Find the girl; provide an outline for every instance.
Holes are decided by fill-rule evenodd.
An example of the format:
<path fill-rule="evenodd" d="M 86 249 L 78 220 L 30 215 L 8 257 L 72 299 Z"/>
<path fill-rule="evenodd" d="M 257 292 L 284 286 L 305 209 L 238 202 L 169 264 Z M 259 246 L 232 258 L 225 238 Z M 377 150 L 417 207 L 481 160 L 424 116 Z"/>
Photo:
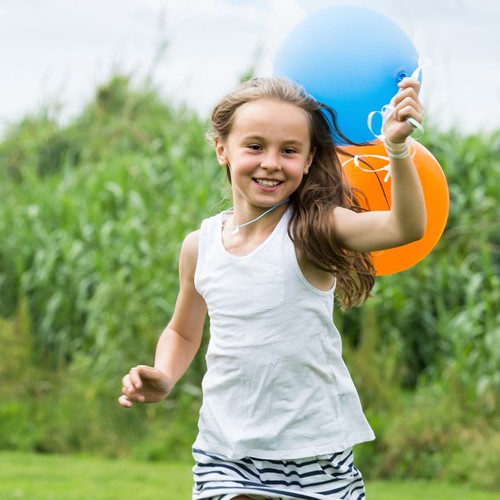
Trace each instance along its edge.
<path fill-rule="evenodd" d="M 200 229 L 185 237 L 180 256 L 180 289 L 173 317 L 158 341 L 154 367 L 137 365 L 124 377 L 120 403 L 125 407 L 164 400 L 187 369 L 199 348 L 207 309 L 210 318 L 211 336 L 206 357 L 207 371 L 203 381 L 203 401 L 199 419 L 199 432 L 192 451 L 195 458 L 193 499 L 231 500 L 258 499 L 357 499 L 365 497 L 362 476 L 353 464 L 352 446 L 375 437 L 363 414 L 357 393 L 341 356 L 341 338 L 332 320 L 334 291 L 345 309 L 366 299 L 374 283 L 374 271 L 368 252 L 406 244 L 422 237 L 426 225 L 425 207 L 420 182 L 404 142 L 423 117 L 418 97 L 418 82 L 405 78 L 392 102 L 395 110 L 383 125 L 392 174 L 392 208 L 385 212 L 362 212 L 356 208 L 356 199 L 344 179 L 332 137 L 341 135 L 335 126 L 334 114 L 296 85 L 281 79 L 252 79 L 219 102 L 212 115 L 213 144 L 220 165 L 226 169 L 230 181 L 234 208 L 203 221 Z"/>

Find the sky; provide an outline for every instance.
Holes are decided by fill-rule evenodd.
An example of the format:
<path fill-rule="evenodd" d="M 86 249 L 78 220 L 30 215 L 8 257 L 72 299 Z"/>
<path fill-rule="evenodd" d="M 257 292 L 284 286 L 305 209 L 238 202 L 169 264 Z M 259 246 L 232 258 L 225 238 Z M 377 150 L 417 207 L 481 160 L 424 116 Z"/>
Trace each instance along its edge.
<path fill-rule="evenodd" d="M 496 0 L 70 0 L 0 0 L 0 130 L 27 114 L 36 112 L 46 105 L 60 104 L 62 120 L 76 115 L 91 98 L 97 86 L 117 72 L 131 73 L 137 81 L 151 75 L 165 97 L 176 103 L 185 103 L 203 116 L 207 116 L 220 98 L 236 86 L 241 76 L 253 68 L 256 76 L 272 76 L 275 51 L 296 24 L 319 9 L 339 5 L 370 7 L 393 20 L 404 30 L 420 56 L 432 62 L 423 71 L 421 96 L 429 122 L 442 129 L 457 128 L 467 133 L 500 130 L 500 3 Z"/>

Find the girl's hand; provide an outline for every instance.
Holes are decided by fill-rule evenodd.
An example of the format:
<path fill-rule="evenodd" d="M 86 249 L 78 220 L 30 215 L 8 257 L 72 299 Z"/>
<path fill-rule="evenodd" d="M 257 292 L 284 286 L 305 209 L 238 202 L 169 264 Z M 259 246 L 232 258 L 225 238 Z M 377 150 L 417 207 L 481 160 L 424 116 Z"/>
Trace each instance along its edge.
<path fill-rule="evenodd" d="M 161 401 L 169 395 L 172 389 L 172 385 L 168 376 L 158 369 L 144 365 L 138 365 L 130 370 L 128 374 L 123 377 L 122 382 L 122 394 L 118 400 L 121 405 L 127 408 L 131 408 L 136 402 L 143 403 L 153 403 Z"/>
<path fill-rule="evenodd" d="M 398 84 L 399 90 L 392 100 L 390 104 L 395 108 L 385 123 L 383 129 L 383 133 L 386 139 L 392 144 L 404 143 L 406 139 L 415 129 L 414 125 L 406 119 L 412 118 L 421 124 L 423 118 L 423 108 L 419 100 L 418 95 L 420 85 L 417 80 L 410 78 L 405 78 Z"/>

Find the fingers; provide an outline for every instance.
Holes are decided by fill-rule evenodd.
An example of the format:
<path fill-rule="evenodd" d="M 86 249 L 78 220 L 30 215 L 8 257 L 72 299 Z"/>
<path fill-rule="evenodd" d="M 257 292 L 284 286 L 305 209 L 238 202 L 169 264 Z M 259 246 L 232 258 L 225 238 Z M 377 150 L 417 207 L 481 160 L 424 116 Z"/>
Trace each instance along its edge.
<path fill-rule="evenodd" d="M 118 399 L 119 404 L 124 407 L 126 408 L 130 408 L 134 406 L 133 405 L 132 401 L 129 400 L 127 396 L 123 395 L 121 395 Z"/>
<path fill-rule="evenodd" d="M 417 79 L 409 77 L 407 77 L 398 83 L 398 87 L 401 89 L 405 89 L 410 88 L 412 89 L 416 92 L 417 96 L 420 90 L 420 83 Z"/>
<path fill-rule="evenodd" d="M 143 388 L 143 384 L 140 371 L 141 367 L 133 367 L 122 379 L 122 394 L 118 400 L 121 405 L 128 408 L 132 407 L 134 402 L 144 402 L 146 397 L 140 392 Z"/>
<path fill-rule="evenodd" d="M 424 116 L 422 107 L 413 103 L 413 102 L 409 100 L 405 100 L 396 107 L 394 114 L 395 119 L 399 121 L 403 121 L 407 120 L 411 118 L 419 123 L 422 122 Z"/>
<path fill-rule="evenodd" d="M 130 386 L 124 385 L 122 388 L 122 395 L 126 397 L 130 402 L 145 402 L 145 396 L 140 392 L 134 388 Z"/>
<path fill-rule="evenodd" d="M 402 107 L 409 106 L 413 107 L 421 112 L 423 109 L 422 105 L 419 100 L 418 95 L 413 88 L 406 88 L 401 90 L 394 96 L 392 104 L 396 108 L 402 109 Z"/>
<path fill-rule="evenodd" d="M 134 388 L 138 390 L 142 389 L 143 385 L 142 379 L 141 376 L 142 374 L 139 366 L 132 368 L 129 373 L 130 379 L 131 382 Z"/>
<path fill-rule="evenodd" d="M 422 123 L 424 116 L 423 108 L 418 97 L 418 93 L 420 85 L 418 81 L 410 78 L 406 78 L 398 84 L 400 89 L 398 93 L 394 97 L 391 104 L 394 106 L 394 111 L 393 116 L 395 120 L 402 122 L 409 120 L 410 124 L 414 127 L 415 122 Z"/>

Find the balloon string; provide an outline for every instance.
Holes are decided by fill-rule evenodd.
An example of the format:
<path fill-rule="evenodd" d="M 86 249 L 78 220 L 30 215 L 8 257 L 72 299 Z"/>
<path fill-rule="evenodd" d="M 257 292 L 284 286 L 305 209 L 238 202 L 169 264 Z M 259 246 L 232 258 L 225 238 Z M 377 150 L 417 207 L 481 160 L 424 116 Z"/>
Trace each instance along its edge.
<path fill-rule="evenodd" d="M 420 79 L 420 75 L 422 71 L 423 68 L 433 65 L 433 62 L 428 58 L 424 56 L 419 56 L 418 62 L 418 66 L 415 70 L 410 77 L 411 79 L 418 80 Z"/>
<path fill-rule="evenodd" d="M 371 133 L 378 139 L 383 142 L 385 141 L 385 136 L 382 132 L 378 134 L 375 133 L 373 129 L 373 119 L 376 115 L 380 114 L 382 118 L 382 123 L 381 130 L 383 130 L 385 124 L 395 111 L 395 107 L 389 104 L 383 106 L 380 111 L 373 111 L 369 113 L 367 121 L 367 125 Z M 415 129 L 420 131 L 420 135 L 415 139 L 420 139 L 423 135 L 424 131 L 424 127 L 418 121 L 411 117 L 406 120 L 412 124 Z"/>
<path fill-rule="evenodd" d="M 386 175 L 384 177 L 383 182 L 387 183 L 391 175 L 389 158 L 388 156 L 373 154 L 358 154 L 350 158 L 349 158 L 342 163 L 343 168 L 351 162 L 353 162 L 354 166 L 360 170 L 364 172 L 370 173 L 374 173 L 386 171 Z M 376 169 L 372 168 L 365 168 L 360 164 L 360 160 L 362 162 L 368 163 L 367 158 L 373 158 L 383 160 L 388 162 L 381 167 Z M 410 158 L 414 158 L 416 154 L 416 149 L 415 142 L 416 142 L 413 138 L 409 138 L 408 141 L 409 150 L 409 154 Z"/>

